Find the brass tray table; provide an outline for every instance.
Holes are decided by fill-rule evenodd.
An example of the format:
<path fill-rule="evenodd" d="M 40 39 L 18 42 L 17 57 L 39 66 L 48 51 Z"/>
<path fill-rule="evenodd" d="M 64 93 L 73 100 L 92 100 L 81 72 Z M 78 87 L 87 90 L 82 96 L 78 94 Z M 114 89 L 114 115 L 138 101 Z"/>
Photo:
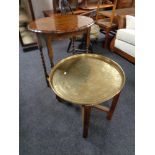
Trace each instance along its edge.
<path fill-rule="evenodd" d="M 55 93 L 59 98 L 72 103 L 77 104 L 82 106 L 83 122 L 83 137 L 86 138 L 88 134 L 88 128 L 90 116 L 91 108 L 96 108 L 101 110 L 107 113 L 107 119 L 111 120 L 114 111 L 121 91 L 125 83 L 125 75 L 122 69 L 117 63 L 110 59 L 106 57 L 100 55 L 92 54 L 77 54 L 79 55 L 74 55 L 66 58 L 57 63 L 52 70 L 49 77 L 49 82 L 51 87 Z M 105 106 L 101 105 L 100 104 L 110 99 L 113 98 L 112 104 L 110 108 Z"/>

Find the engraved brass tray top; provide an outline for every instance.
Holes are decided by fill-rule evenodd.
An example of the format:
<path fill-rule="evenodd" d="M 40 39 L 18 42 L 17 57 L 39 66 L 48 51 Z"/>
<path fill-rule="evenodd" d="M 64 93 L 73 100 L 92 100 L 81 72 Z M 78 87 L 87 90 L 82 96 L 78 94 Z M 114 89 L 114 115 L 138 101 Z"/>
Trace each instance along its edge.
<path fill-rule="evenodd" d="M 55 93 L 61 98 L 72 103 L 80 104 L 85 105 L 92 105 L 99 104 L 110 99 L 120 92 L 122 89 L 124 85 L 125 81 L 125 76 L 124 72 L 120 66 L 117 63 L 110 59 L 106 57 L 100 55 L 92 54 L 80 54 L 72 56 L 71 56 L 64 59 L 57 63 L 52 70 L 49 77 L 49 81 L 52 88 Z"/>

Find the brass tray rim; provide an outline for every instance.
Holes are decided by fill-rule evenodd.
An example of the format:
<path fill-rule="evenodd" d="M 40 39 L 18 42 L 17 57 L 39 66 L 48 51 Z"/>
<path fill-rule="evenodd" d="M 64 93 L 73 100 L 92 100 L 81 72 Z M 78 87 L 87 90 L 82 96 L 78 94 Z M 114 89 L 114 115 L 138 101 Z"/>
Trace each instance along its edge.
<path fill-rule="evenodd" d="M 115 96 L 121 92 L 125 84 L 126 78 L 124 71 L 120 65 L 118 63 L 111 59 L 102 55 L 96 54 L 84 53 L 86 54 L 78 54 L 67 57 L 57 62 L 53 68 L 51 69 L 48 80 L 50 85 L 50 86 L 56 95 L 63 99 L 64 100 L 69 102 L 72 103 L 80 105 L 94 105 L 102 103 L 111 99 Z M 105 60 L 112 62 L 114 65 L 115 63 L 115 66 L 121 70 L 123 76 L 122 77 L 123 80 L 120 90 L 119 90 L 113 95 L 104 99 L 102 102 L 95 102 L 97 103 L 91 102 L 82 102 L 82 103 L 76 100 L 70 100 L 61 95 L 60 93 L 55 90 L 53 85 L 53 81 L 50 81 L 50 79 L 52 79 L 57 68 L 66 61 L 68 61 L 68 60 L 76 58 L 77 57 L 84 57 L 99 58 L 99 59 L 104 61 Z"/>

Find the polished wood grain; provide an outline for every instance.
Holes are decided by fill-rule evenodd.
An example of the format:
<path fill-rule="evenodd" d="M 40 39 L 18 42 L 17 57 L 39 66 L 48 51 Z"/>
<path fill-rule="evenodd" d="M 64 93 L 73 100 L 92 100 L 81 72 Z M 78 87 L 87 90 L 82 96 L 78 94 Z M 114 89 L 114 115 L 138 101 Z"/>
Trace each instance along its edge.
<path fill-rule="evenodd" d="M 94 23 L 93 19 L 89 17 L 77 15 L 66 15 L 54 14 L 50 16 L 52 17 L 41 18 L 31 22 L 28 26 L 28 29 L 33 32 L 37 33 L 38 35 L 39 36 L 44 38 L 47 46 L 49 59 L 50 59 L 51 69 L 54 65 L 53 58 L 54 57 L 54 53 L 52 45 L 52 40 L 57 39 L 61 39 L 65 38 L 74 37 L 77 35 L 85 33 L 86 35 L 86 50 L 85 50 L 88 54 L 88 48 L 90 44 L 90 28 Z M 45 63 L 43 63 L 44 72 L 45 74 L 45 78 L 47 78 L 47 73 Z M 41 50 L 41 56 L 42 62 L 44 62 L 42 48 L 38 48 Z M 42 42 L 38 43 L 41 44 L 41 43 Z"/>
<path fill-rule="evenodd" d="M 56 34 L 76 32 L 80 30 L 86 29 L 87 28 L 94 24 L 94 23 L 93 19 L 85 16 L 75 15 L 64 15 L 60 16 L 58 15 L 54 15 L 50 17 L 42 18 L 38 19 L 30 23 L 28 27 L 29 29 L 30 30 L 37 33 L 56 33 Z"/>

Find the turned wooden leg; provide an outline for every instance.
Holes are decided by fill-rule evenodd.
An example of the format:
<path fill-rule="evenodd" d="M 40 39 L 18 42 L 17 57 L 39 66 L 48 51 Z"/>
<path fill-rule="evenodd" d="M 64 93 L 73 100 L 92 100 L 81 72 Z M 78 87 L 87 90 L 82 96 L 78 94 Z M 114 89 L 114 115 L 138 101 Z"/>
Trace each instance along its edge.
<path fill-rule="evenodd" d="M 51 35 L 46 35 L 46 43 L 48 51 L 49 59 L 50 59 L 51 69 L 54 65 L 53 60 L 53 52 L 52 43 L 52 39 Z"/>
<path fill-rule="evenodd" d="M 40 54 L 41 58 L 44 71 L 44 73 L 46 81 L 48 87 L 50 87 L 48 79 L 49 75 L 48 75 L 46 67 L 43 53 L 42 48 L 43 47 L 39 47 Z"/>
<path fill-rule="evenodd" d="M 89 27 L 87 31 L 86 38 L 86 53 L 89 53 L 90 40 L 90 32 L 91 28 Z"/>
<path fill-rule="evenodd" d="M 110 120 L 112 119 L 112 116 L 115 110 L 116 106 L 117 105 L 120 94 L 121 93 L 117 94 L 118 95 L 114 96 L 112 103 L 112 104 L 109 111 L 107 115 L 107 119 Z"/>
<path fill-rule="evenodd" d="M 41 38 L 40 37 L 42 36 L 37 35 L 38 39 L 38 47 L 40 52 L 40 56 L 41 58 L 42 64 L 44 71 L 45 79 L 48 87 L 50 87 L 48 79 L 49 76 L 47 72 L 45 61 L 43 53 L 42 43 L 41 42 Z"/>
<path fill-rule="evenodd" d="M 82 108 L 82 116 L 83 130 L 83 137 L 86 138 L 87 138 L 88 134 L 89 123 L 91 110 L 91 106 L 87 106 L 83 105 Z"/>
<path fill-rule="evenodd" d="M 72 48 L 73 52 L 71 53 L 75 54 L 75 41 L 76 37 L 74 35 L 72 38 Z"/>

